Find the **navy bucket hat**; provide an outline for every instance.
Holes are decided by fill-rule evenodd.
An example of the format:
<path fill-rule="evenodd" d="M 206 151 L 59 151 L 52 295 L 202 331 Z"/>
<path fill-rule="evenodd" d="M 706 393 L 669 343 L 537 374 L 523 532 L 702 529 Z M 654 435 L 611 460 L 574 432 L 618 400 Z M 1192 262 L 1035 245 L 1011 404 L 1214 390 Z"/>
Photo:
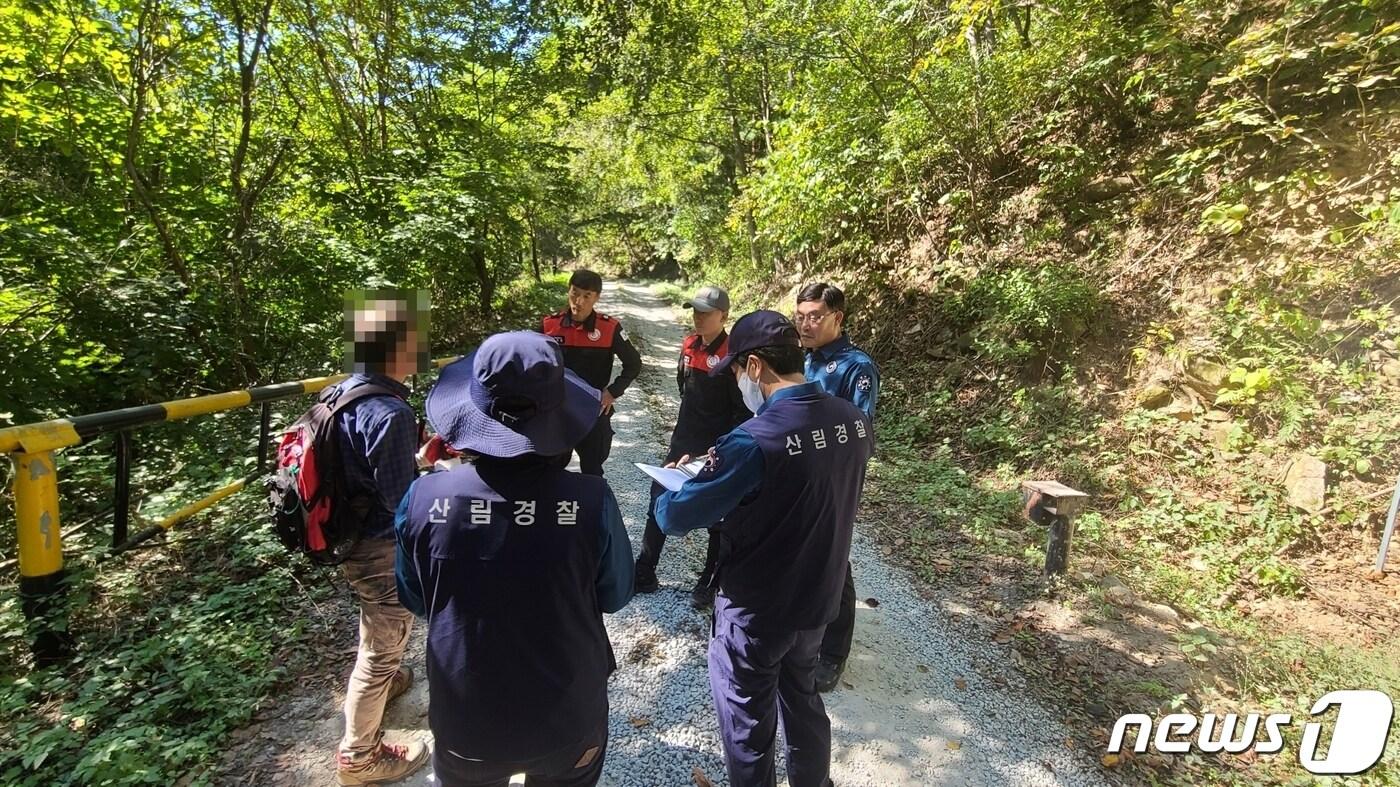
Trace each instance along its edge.
<path fill-rule="evenodd" d="M 556 342 L 540 333 L 526 331 L 495 334 L 484 341 L 472 354 L 444 366 L 425 403 L 427 420 L 453 449 L 489 456 L 507 458 L 530 454 L 553 456 L 569 452 L 593 427 L 600 413 L 600 393 L 563 366 L 562 351 Z"/>

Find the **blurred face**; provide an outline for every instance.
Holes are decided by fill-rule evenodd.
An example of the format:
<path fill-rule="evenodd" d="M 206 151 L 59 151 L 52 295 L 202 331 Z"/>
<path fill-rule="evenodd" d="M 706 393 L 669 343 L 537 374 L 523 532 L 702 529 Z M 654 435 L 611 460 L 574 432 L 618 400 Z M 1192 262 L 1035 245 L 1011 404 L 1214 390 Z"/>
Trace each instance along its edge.
<path fill-rule="evenodd" d="M 797 303 L 793 321 L 798 330 L 802 346 L 806 348 L 819 348 L 833 341 L 839 337 L 844 316 L 843 312 L 831 310 L 820 300 Z"/>
<path fill-rule="evenodd" d="M 714 337 L 723 329 L 727 316 L 725 312 L 717 310 L 703 311 L 695 309 L 692 316 L 695 332 L 704 337 Z"/>
<path fill-rule="evenodd" d="M 592 313 L 600 295 L 597 291 L 581 289 L 571 284 L 568 291 L 569 310 L 573 320 L 579 322 L 587 319 Z"/>
<path fill-rule="evenodd" d="M 398 379 L 402 379 L 420 372 L 420 356 L 421 356 L 419 336 L 417 330 L 409 329 L 399 347 L 395 356 L 390 362 L 388 376 Z"/>
<path fill-rule="evenodd" d="M 401 380 L 419 372 L 426 356 L 426 333 L 417 329 L 418 323 L 410 318 L 409 304 L 388 300 L 369 300 L 353 316 L 353 327 L 356 342 L 369 341 L 374 334 L 396 323 L 407 323 L 407 328 L 398 345 L 380 362 L 362 358 L 352 358 L 352 368 L 358 371 L 371 371 Z"/>

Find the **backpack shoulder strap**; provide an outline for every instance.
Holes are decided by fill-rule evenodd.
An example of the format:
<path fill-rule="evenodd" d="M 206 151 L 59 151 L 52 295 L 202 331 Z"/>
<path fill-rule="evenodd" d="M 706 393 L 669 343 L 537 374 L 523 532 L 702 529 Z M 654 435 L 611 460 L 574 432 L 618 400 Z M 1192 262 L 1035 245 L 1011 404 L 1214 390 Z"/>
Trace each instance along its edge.
<path fill-rule="evenodd" d="M 373 383 L 367 383 L 349 391 L 341 392 L 332 399 L 322 401 L 328 405 L 332 417 L 359 400 L 375 396 L 391 396 L 402 399 L 397 393 L 384 386 Z"/>

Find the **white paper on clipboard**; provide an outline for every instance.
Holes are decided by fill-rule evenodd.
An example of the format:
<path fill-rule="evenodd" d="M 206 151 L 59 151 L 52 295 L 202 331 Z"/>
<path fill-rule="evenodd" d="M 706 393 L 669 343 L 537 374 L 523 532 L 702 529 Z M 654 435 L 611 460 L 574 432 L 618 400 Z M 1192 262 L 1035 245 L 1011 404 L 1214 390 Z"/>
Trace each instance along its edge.
<path fill-rule="evenodd" d="M 667 468 L 641 463 L 634 463 L 637 468 L 670 491 L 678 491 L 685 482 L 692 478 L 702 470 L 706 462 L 705 457 L 674 468 Z"/>

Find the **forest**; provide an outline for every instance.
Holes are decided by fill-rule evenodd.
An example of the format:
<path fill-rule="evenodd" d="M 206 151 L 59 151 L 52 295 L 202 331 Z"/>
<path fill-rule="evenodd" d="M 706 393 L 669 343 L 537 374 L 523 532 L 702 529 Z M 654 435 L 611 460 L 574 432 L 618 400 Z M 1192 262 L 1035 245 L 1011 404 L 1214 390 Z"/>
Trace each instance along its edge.
<path fill-rule="evenodd" d="M 1373 566 L 1400 454 L 1400 2 L 1373 0 L 0 0 L 0 428 L 339 372 L 344 292 L 398 285 L 430 292 L 434 357 L 462 354 L 495 330 L 536 327 L 539 315 L 562 307 L 564 271 L 580 266 L 647 283 L 678 302 L 702 282 L 728 287 L 739 313 L 768 306 L 788 313 L 799 285 L 825 279 L 846 288 L 849 334 L 879 362 L 885 385 L 867 505 L 879 544 L 933 594 L 966 594 L 1033 675 L 1068 676 L 1045 689 L 1079 719 L 1090 751 L 1119 713 L 1166 708 L 1284 709 L 1299 714 L 1325 690 L 1363 685 L 1400 697 L 1400 581 Z M 0 530 L 0 783 L 23 784 L 204 784 L 226 739 L 300 669 L 334 625 L 304 613 L 336 592 L 277 553 L 250 494 L 173 531 L 161 547 L 107 561 L 113 480 L 112 444 L 100 440 L 57 454 L 79 660 L 65 669 L 33 670 L 16 588 L 15 529 Z M 243 410 L 135 431 L 134 518 L 152 521 L 254 469 L 258 413 Z M 1166 621 L 1138 643 L 1171 669 L 1121 669 L 1075 653 L 1043 613 L 1044 534 L 1020 518 L 1018 482 L 1051 477 L 1094 495 L 1076 536 L 1076 569 L 1052 595 L 1110 633 L 1146 609 Z M 1105 774 L 1130 783 L 1283 783 L 1303 774 L 1285 758 L 1102 758 Z M 1396 741 L 1365 783 L 1400 784 Z M 0 462 L 0 522 L 13 522 L 12 467 Z M 1322 465 L 1321 497 L 1298 490 L 1294 467 Z M 277 406 L 279 420 L 306 407 L 293 400 Z"/>

